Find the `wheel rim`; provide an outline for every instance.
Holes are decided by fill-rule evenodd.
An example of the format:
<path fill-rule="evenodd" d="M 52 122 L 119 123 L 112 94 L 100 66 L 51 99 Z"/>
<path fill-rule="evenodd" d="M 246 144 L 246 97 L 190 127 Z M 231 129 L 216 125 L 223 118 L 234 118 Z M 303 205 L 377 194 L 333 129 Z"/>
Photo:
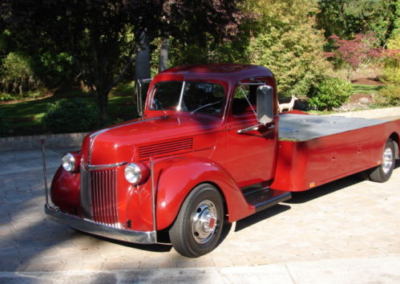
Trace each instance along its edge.
<path fill-rule="evenodd" d="M 194 239 L 197 243 L 202 244 L 207 243 L 213 236 L 216 230 L 217 226 L 218 217 L 217 210 L 213 202 L 209 200 L 204 200 L 197 206 L 191 220 L 192 234 Z"/>
<path fill-rule="evenodd" d="M 393 153 L 391 148 L 386 148 L 383 155 L 383 160 L 382 169 L 385 174 L 389 173 L 391 171 L 393 164 Z"/>

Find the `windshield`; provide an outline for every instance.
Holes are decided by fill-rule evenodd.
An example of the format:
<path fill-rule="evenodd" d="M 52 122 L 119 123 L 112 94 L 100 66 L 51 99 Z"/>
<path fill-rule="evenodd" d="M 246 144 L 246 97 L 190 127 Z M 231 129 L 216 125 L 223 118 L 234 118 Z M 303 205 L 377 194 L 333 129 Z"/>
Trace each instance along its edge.
<path fill-rule="evenodd" d="M 173 110 L 194 113 L 204 113 L 218 116 L 222 115 L 225 98 L 224 88 L 218 84 L 206 82 L 168 81 L 156 83 L 153 89 L 152 102 L 151 100 L 150 110 Z"/>

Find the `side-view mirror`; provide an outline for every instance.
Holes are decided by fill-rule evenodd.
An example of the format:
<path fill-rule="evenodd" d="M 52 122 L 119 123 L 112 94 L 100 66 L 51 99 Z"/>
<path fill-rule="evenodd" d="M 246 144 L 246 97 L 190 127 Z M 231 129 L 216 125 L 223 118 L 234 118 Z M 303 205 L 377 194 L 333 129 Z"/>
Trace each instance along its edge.
<path fill-rule="evenodd" d="M 142 116 L 144 111 L 144 106 L 143 108 L 146 98 L 146 97 L 150 82 L 153 80 L 151 79 L 138 79 L 136 82 L 135 95 L 137 110 L 138 114 L 141 116 Z"/>
<path fill-rule="evenodd" d="M 273 89 L 271 86 L 263 85 L 264 86 L 259 86 L 257 89 L 257 119 L 258 121 L 261 125 L 265 125 L 272 122 L 274 114 L 273 115 L 274 103 Z"/>

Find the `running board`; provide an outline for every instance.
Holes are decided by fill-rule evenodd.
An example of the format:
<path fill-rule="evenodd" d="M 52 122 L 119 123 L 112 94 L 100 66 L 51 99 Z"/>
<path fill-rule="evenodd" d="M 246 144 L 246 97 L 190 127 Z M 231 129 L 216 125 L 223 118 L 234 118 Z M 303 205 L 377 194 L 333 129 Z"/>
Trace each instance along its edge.
<path fill-rule="evenodd" d="M 243 190 L 244 195 L 248 203 L 254 206 L 257 212 L 264 210 L 277 204 L 285 201 L 291 199 L 291 192 L 275 190 L 268 188 L 264 188 L 250 187 Z"/>

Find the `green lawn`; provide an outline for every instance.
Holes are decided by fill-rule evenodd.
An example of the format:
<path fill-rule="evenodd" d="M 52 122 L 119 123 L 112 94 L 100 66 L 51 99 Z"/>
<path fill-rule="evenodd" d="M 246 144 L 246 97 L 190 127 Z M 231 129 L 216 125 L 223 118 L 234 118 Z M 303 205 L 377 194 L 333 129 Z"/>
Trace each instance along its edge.
<path fill-rule="evenodd" d="M 383 86 L 377 85 L 368 85 L 352 84 L 353 92 L 353 94 L 366 94 L 377 93 L 381 88 L 382 90 Z"/>
<path fill-rule="evenodd" d="M 42 134 L 47 132 L 42 123 L 41 120 L 46 113 L 49 104 L 64 98 L 75 98 L 79 97 L 87 100 L 88 104 L 95 104 L 94 99 L 87 93 L 73 91 L 34 100 L 20 102 L 0 105 L 0 111 L 9 125 L 7 133 L 0 134 L 0 137 L 8 136 L 29 135 Z M 110 124 L 117 122 L 132 119 L 136 117 L 136 107 L 133 103 L 133 88 L 124 86 L 124 88 L 117 88 L 112 91 L 109 97 L 108 111 Z"/>

